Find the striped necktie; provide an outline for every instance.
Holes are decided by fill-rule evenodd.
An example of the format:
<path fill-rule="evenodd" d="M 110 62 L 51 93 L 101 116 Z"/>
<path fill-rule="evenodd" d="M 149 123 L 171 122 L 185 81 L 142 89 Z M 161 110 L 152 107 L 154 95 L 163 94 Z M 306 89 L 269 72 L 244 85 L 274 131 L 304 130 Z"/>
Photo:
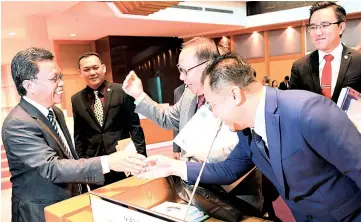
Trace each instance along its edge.
<path fill-rule="evenodd" d="M 52 110 L 49 110 L 48 116 L 47 117 L 51 124 L 53 128 L 56 132 L 58 136 L 60 139 L 60 141 L 65 148 L 69 157 L 72 159 L 74 159 L 74 158 L 70 151 L 66 145 L 62 138 L 60 134 L 57 126 L 56 121 L 54 114 Z M 82 192 L 82 188 L 80 184 L 77 184 L 79 194 L 83 193 Z"/>
<path fill-rule="evenodd" d="M 52 110 L 49 110 L 48 116 L 47 117 L 56 133 L 57 133 L 58 137 L 59 139 L 60 137 L 60 141 L 65 148 L 69 157 L 72 159 L 74 159 L 73 156 L 63 140 L 60 134 L 57 126 L 56 121 L 54 114 Z"/>

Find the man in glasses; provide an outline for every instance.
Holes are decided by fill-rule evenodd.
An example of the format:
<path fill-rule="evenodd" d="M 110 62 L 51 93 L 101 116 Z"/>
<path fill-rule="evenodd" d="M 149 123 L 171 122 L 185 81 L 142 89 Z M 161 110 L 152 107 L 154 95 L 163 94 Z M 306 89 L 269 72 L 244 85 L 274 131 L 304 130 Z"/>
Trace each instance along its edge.
<path fill-rule="evenodd" d="M 341 39 L 346 27 L 346 12 L 343 7 L 333 2 L 316 2 L 310 9 L 310 14 L 308 30 L 312 42 L 317 50 L 295 61 L 292 67 L 291 74 L 291 89 L 301 89 L 311 91 L 325 96 L 337 102 L 341 89 L 348 86 L 353 88 L 361 93 L 361 53 L 347 47 L 341 43 Z"/>
<path fill-rule="evenodd" d="M 145 157 L 139 154 L 123 152 L 116 152 L 112 154 L 88 159 L 80 159 L 75 151 L 70 135 L 65 122 L 65 118 L 62 111 L 54 105 L 62 102 L 64 84 L 61 71 L 54 59 L 53 54 L 48 50 L 37 48 L 30 48 L 18 52 L 13 59 L 11 65 L 11 73 L 16 87 L 21 99 L 18 105 L 14 107 L 4 121 L 2 128 L 2 138 L 5 148 L 11 174 L 12 190 L 12 222 L 37 221 L 41 222 L 45 221 L 44 214 L 45 207 L 81 193 L 80 183 L 99 184 L 104 183 L 104 175 L 111 170 L 122 172 L 131 172 L 135 174 L 139 173 L 144 165 L 143 161 Z"/>
<path fill-rule="evenodd" d="M 134 98 L 136 106 L 135 112 L 140 113 L 150 119 L 161 127 L 181 131 L 183 128 L 196 112 L 205 102 L 203 87 L 201 80 L 201 76 L 203 71 L 209 62 L 220 55 L 218 48 L 214 42 L 210 39 L 201 37 L 196 37 L 185 43 L 179 56 L 179 62 L 177 66 L 180 73 L 180 78 L 187 86 L 182 96 L 176 104 L 168 109 L 164 109 L 163 107 L 152 100 L 149 96 L 144 93 L 141 81 L 133 71 L 130 72 L 124 81 L 123 86 L 124 91 Z M 246 214 L 258 214 L 262 206 L 260 185 L 261 187 L 261 176 L 259 171 L 255 169 L 242 183 L 247 187 L 242 192 L 238 194 L 254 212 L 243 212 Z M 174 153 L 177 160 L 179 155 L 183 156 L 185 153 L 182 149 L 181 154 Z M 188 160 L 195 161 L 199 161 L 192 157 Z"/>
<path fill-rule="evenodd" d="M 244 175 L 248 170 L 256 165 L 262 172 L 274 185 L 293 213 L 296 221 L 331 222 L 341 221 L 346 222 L 361 222 L 361 154 L 360 150 L 361 142 L 361 135 L 343 111 L 337 107 L 335 103 L 325 97 L 304 90 L 293 90 L 285 91 L 263 86 L 255 80 L 251 66 L 237 54 L 225 54 L 213 61 L 203 73 L 205 96 L 212 108 L 213 114 L 221 119 L 230 129 L 238 134 L 239 142 L 225 161 L 214 163 L 206 163 L 200 182 L 212 184 L 231 183 Z M 196 181 L 203 164 L 171 159 L 160 155 L 149 157 L 146 161 L 150 163 L 146 173 L 137 176 L 146 179 L 177 175 L 193 185 Z"/>

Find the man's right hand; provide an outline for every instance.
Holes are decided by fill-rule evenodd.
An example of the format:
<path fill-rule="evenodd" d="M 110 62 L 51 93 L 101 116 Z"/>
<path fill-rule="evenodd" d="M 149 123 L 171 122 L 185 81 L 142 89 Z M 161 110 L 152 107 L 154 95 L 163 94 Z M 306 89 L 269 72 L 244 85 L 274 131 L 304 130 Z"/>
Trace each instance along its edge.
<path fill-rule="evenodd" d="M 154 155 L 156 156 L 151 156 L 147 158 L 144 162 L 145 162 L 149 165 L 146 168 L 145 172 L 138 175 L 137 178 L 146 179 L 152 179 L 166 177 L 172 175 L 178 176 L 185 180 L 187 179 L 187 166 L 185 161 L 177 160 L 165 156 L 159 155 Z"/>
<path fill-rule="evenodd" d="M 121 172 L 129 172 L 133 174 L 134 175 L 136 175 L 145 171 L 146 164 L 147 163 L 143 162 L 146 158 L 146 157 L 142 155 L 135 152 L 123 151 L 117 151 L 117 152 L 110 154 L 109 157 L 108 162 L 110 170 Z"/>
<path fill-rule="evenodd" d="M 130 71 L 123 83 L 122 89 L 129 95 L 136 99 L 144 92 L 141 80 L 139 78 L 134 71 Z"/>
<path fill-rule="evenodd" d="M 173 152 L 173 158 L 177 160 L 180 160 L 181 152 Z"/>

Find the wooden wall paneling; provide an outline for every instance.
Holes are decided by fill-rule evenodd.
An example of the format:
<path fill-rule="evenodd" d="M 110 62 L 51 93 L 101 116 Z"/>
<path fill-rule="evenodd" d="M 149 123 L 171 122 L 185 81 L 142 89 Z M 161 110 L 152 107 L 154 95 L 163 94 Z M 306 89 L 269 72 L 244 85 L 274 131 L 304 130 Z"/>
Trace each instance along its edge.
<path fill-rule="evenodd" d="M 265 57 L 264 55 L 265 61 L 265 73 L 261 76 L 268 75 L 269 77 L 270 73 L 270 69 L 269 52 L 269 44 L 268 31 L 265 31 L 264 34 L 264 53 Z M 258 77 L 258 74 L 257 75 Z"/>
<path fill-rule="evenodd" d="M 307 26 L 303 25 L 301 27 L 301 53 L 303 56 L 306 55 L 306 36 L 307 34 L 306 27 Z"/>

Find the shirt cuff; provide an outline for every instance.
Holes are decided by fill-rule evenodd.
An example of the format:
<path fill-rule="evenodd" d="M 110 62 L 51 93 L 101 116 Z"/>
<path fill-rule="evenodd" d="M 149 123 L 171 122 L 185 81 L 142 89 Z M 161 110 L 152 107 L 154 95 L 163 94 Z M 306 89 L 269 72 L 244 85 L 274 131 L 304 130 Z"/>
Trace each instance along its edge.
<path fill-rule="evenodd" d="M 134 103 L 137 107 L 144 99 L 146 94 L 145 93 L 144 91 L 134 102 Z"/>
<path fill-rule="evenodd" d="M 109 173 L 110 172 L 109 163 L 109 156 L 107 155 L 105 156 L 101 156 L 100 159 L 102 168 L 103 174 Z"/>
<path fill-rule="evenodd" d="M 182 180 L 187 181 L 188 181 L 187 174 L 187 166 L 186 161 L 179 160 L 175 160 L 176 165 L 172 165 L 174 166 L 174 170 L 172 174 L 180 177 Z"/>

